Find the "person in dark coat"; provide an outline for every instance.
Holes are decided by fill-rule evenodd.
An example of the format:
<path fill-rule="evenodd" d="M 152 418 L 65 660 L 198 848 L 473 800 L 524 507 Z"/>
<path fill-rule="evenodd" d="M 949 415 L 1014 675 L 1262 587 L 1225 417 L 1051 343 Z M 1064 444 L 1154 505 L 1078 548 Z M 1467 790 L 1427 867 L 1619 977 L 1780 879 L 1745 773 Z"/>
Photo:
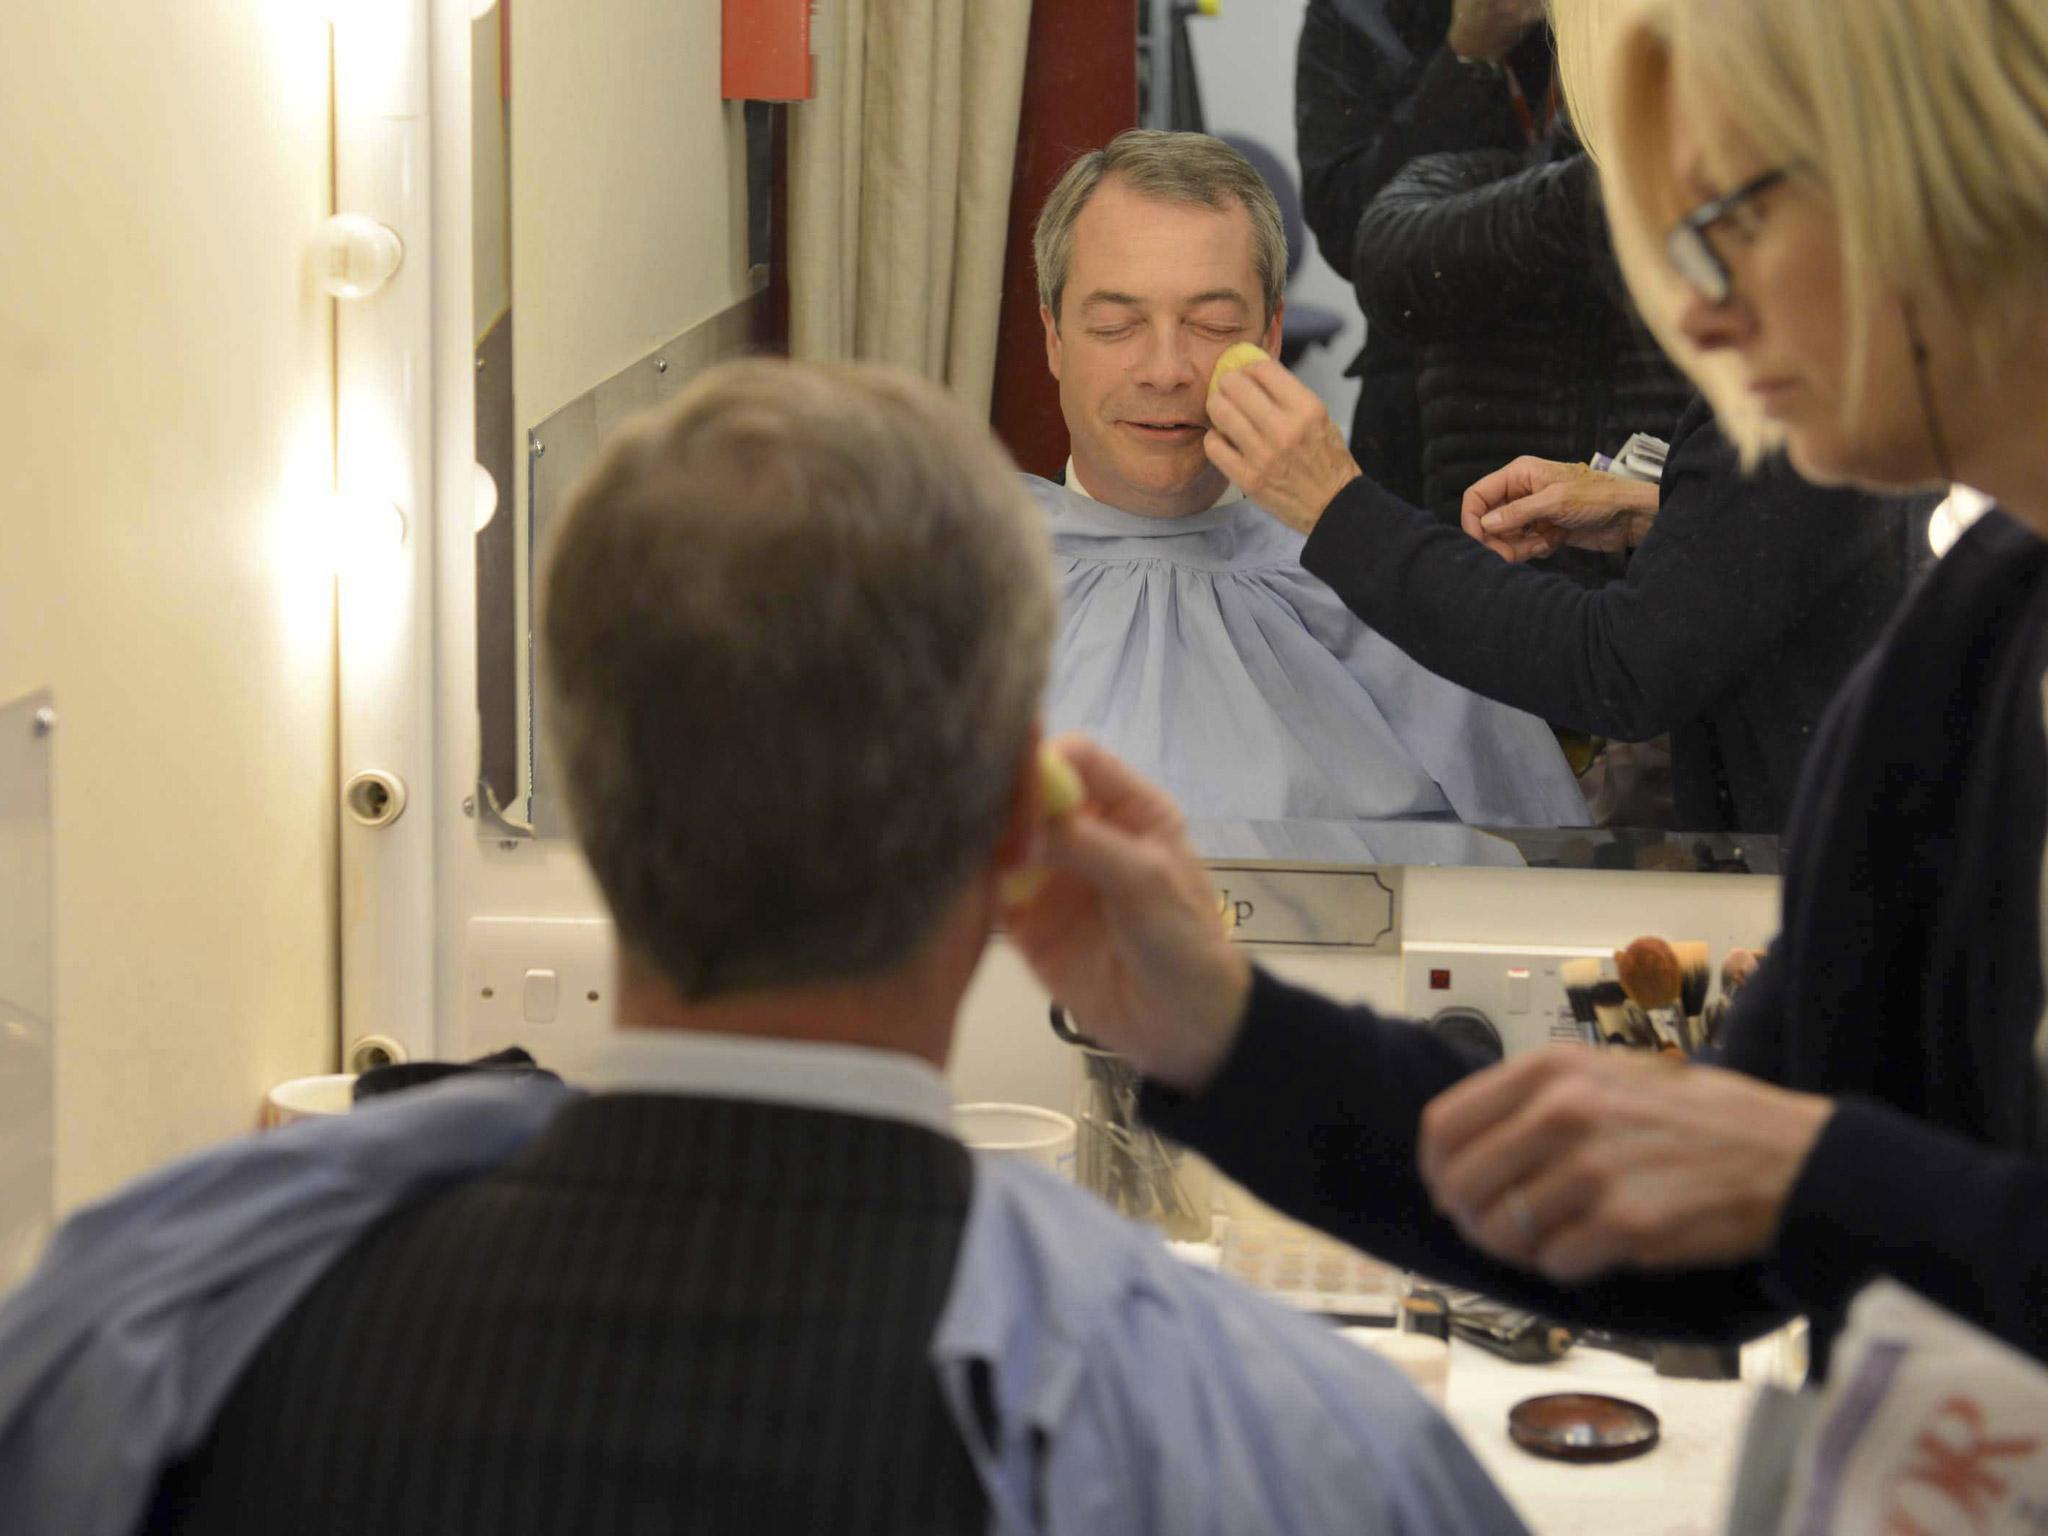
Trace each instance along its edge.
<path fill-rule="evenodd" d="M 1635 431 L 1668 440 L 1692 391 L 1633 313 L 1614 266 L 1593 163 L 1569 130 L 1561 127 L 1530 149 L 1447 152 L 1418 157 L 1396 173 L 1360 216 L 1348 268 L 1372 333 L 1399 339 L 1415 347 L 1423 486 L 1419 501 L 1443 522 L 1457 523 L 1465 489 L 1521 454 L 1583 463 L 1599 453 L 1615 453 Z M 1566 560 L 1563 569 L 1596 570 L 1589 562 Z"/>
<path fill-rule="evenodd" d="M 1634 742 L 1670 733 L 1675 823 L 1688 830 L 1779 833 L 1786 824 L 1801 767 L 1829 701 L 1903 605 L 1933 499 L 1815 488 L 1777 459 L 1748 476 L 1703 398 L 1692 403 L 1675 434 L 1661 487 L 1623 485 L 1648 497 L 1654 514 L 1616 579 L 1594 589 L 1526 564 L 1511 563 L 1464 533 L 1445 528 L 1363 477 L 1352 481 L 1320 516 L 1300 557 L 1361 619 L 1427 668 L 1474 691 L 1587 734 Z M 1568 467 L 1517 461 L 1522 477 Z M 1559 483 L 1601 488 L 1591 477 Z"/>
<path fill-rule="evenodd" d="M 1360 218 L 1375 196 L 1414 158 L 1444 151 L 1524 148 L 1528 143 L 1500 62 L 1547 100 L 1553 65 L 1539 0 L 1309 0 L 1297 53 L 1296 126 L 1305 218 L 1330 268 L 1349 278 Z M 1416 390 L 1417 350 L 1392 332 L 1372 329 L 1349 371 L 1361 384 L 1351 437 L 1354 454 L 1378 481 L 1411 501 L 1422 499 L 1421 443 Z"/>

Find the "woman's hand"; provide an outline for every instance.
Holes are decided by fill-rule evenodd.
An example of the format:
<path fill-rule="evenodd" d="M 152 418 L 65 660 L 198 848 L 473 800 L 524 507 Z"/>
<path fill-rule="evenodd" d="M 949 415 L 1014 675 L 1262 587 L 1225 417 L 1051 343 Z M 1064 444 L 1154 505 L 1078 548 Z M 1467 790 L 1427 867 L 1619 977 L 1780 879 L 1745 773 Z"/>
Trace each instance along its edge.
<path fill-rule="evenodd" d="M 1257 504 L 1300 533 L 1310 533 L 1337 492 L 1362 473 L 1319 398 L 1278 363 L 1268 359 L 1227 373 L 1206 402 L 1211 425 L 1204 444 L 1208 458 Z"/>
<path fill-rule="evenodd" d="M 1834 1108 L 1831 1099 L 1781 1089 L 1730 1071 L 1613 1051 L 1560 1048 L 1523 1055 L 1467 1079 L 1435 1099 L 1424 1111 L 1419 1156 L 1422 1177 L 1436 1205 L 1482 1251 L 1565 1284 L 1582 1283 L 1614 1269 L 1719 1266 L 1759 1257 L 1774 1241 L 1791 1188 Z"/>
<path fill-rule="evenodd" d="M 1447 45 L 1457 57 L 1497 63 L 1506 57 L 1534 27 L 1544 20 L 1546 0 L 1453 0 Z"/>
<path fill-rule="evenodd" d="M 1657 514 L 1659 490 L 1656 485 L 1598 471 L 1587 466 L 1524 456 L 1474 484 L 1464 495 L 1460 518 L 1465 531 L 1510 562 L 1546 557 L 1566 546 L 1621 553 L 1639 543 Z"/>
<path fill-rule="evenodd" d="M 1087 793 L 1082 809 L 1048 824 L 1039 862 L 1051 875 L 1044 885 L 1006 914 L 1007 933 L 1050 994 L 1072 1013 L 1076 1027 L 1170 1086 L 1193 1092 L 1207 1083 L 1230 1050 L 1245 1011 L 1251 987 L 1250 965 L 1225 933 L 1217 893 L 1187 840 L 1183 818 L 1171 798 L 1106 751 L 1079 737 L 1067 736 L 1052 744 L 1078 773 Z"/>

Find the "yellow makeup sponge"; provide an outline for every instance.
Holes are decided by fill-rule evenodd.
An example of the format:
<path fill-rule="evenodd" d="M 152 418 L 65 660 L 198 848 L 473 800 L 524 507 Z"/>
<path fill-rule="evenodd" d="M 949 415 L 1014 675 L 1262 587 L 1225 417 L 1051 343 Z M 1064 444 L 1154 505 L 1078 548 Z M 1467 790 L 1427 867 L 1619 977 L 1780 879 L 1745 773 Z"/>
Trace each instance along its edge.
<path fill-rule="evenodd" d="M 1237 343 L 1226 349 L 1216 361 L 1209 383 L 1209 391 L 1213 393 L 1224 376 L 1231 372 L 1258 362 L 1270 360 L 1270 356 L 1263 348 L 1251 343 Z"/>
<path fill-rule="evenodd" d="M 1086 800 L 1085 788 L 1077 772 L 1055 748 L 1046 743 L 1040 747 L 1038 766 L 1043 813 L 1048 821 L 1061 819 L 1079 809 Z M 1001 895 L 1006 904 L 1015 905 L 1031 900 L 1043 889 L 1049 878 L 1047 871 L 1039 868 L 1026 868 L 1011 872 L 1004 880 Z"/>
<path fill-rule="evenodd" d="M 1040 791 L 1047 820 L 1056 820 L 1077 810 L 1085 802 L 1085 789 L 1077 772 L 1057 750 L 1049 745 L 1042 745 L 1039 754 Z"/>

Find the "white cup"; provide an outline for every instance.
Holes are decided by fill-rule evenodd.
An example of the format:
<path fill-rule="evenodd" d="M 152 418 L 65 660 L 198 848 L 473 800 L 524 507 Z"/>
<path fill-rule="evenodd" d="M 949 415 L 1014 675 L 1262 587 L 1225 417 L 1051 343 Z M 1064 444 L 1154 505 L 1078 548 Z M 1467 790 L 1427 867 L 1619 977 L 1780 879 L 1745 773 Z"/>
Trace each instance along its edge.
<path fill-rule="evenodd" d="M 353 1105 L 352 1092 L 357 1074 L 339 1073 L 290 1079 L 275 1086 L 266 1097 L 264 1120 L 266 1126 L 275 1127 L 310 1118 L 348 1113 Z"/>
<path fill-rule="evenodd" d="M 1073 1179 L 1076 1147 L 1076 1123 L 1064 1113 L 1031 1105 L 995 1102 L 959 1104 L 955 1111 L 955 1127 L 962 1141 L 971 1149 L 1020 1157 L 1044 1167 L 1064 1178 Z"/>

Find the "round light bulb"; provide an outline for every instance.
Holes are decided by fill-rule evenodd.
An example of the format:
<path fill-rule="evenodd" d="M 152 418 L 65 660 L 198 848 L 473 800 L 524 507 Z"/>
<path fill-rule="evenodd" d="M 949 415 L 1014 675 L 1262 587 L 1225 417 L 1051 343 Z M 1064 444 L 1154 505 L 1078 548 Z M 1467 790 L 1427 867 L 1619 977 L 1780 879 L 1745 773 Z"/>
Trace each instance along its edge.
<path fill-rule="evenodd" d="M 1927 537 L 1932 552 L 1938 558 L 1943 557 L 1959 538 L 1994 504 L 1992 498 L 1967 486 L 1958 484 L 1951 487 L 1950 495 L 1936 507 L 1929 519 Z"/>
<path fill-rule="evenodd" d="M 329 510 L 329 531 L 337 570 L 360 570 L 403 549 L 408 531 L 405 513 L 391 500 L 372 495 L 342 492 L 333 496 Z"/>
<path fill-rule="evenodd" d="M 339 26 L 355 25 L 359 23 L 386 24 L 401 13 L 404 0 L 310 0 L 308 8 L 317 20 Z"/>
<path fill-rule="evenodd" d="M 475 531 L 481 533 L 492 522 L 498 507 L 498 489 L 494 478 L 484 466 L 478 463 L 473 465 L 473 499 Z"/>
<path fill-rule="evenodd" d="M 321 289 L 336 299 L 351 300 L 367 297 L 384 287 L 400 268 L 405 250 L 398 234 L 388 226 L 364 214 L 341 213 L 324 220 L 316 239 L 314 260 Z"/>

